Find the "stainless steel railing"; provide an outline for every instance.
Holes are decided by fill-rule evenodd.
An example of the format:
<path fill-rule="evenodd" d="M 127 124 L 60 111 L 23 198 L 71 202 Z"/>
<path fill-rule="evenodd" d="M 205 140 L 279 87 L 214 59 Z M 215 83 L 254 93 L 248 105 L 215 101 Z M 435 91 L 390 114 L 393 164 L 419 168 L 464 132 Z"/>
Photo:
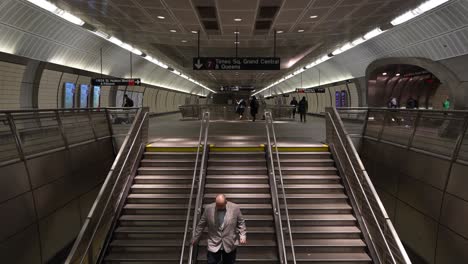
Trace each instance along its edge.
<path fill-rule="evenodd" d="M 210 120 L 238 120 L 240 115 L 236 113 L 236 105 L 212 104 L 207 104 L 205 105 L 185 105 L 179 106 L 183 119 L 191 120 L 196 119 L 201 119 L 204 112 L 210 112 Z M 264 113 L 266 111 L 271 112 L 273 117 L 276 119 L 290 119 L 292 115 L 292 111 L 294 108 L 294 106 L 284 105 L 268 105 L 260 104 L 258 111 L 257 118 L 260 119 L 262 118 L 261 113 Z M 243 115 L 243 119 L 246 120 L 251 118 L 250 113 L 250 108 L 248 105 L 245 110 Z"/>
<path fill-rule="evenodd" d="M 191 190 L 189 199 L 184 232 L 183 241 L 181 249 L 180 260 L 180 264 L 184 264 L 185 255 L 185 251 L 189 229 L 190 215 L 191 217 L 192 200 L 195 187 L 195 183 L 198 182 L 197 193 L 194 210 L 192 221 L 192 235 L 190 241 L 189 251 L 187 261 L 188 264 L 192 263 L 194 253 L 194 247 L 191 242 L 193 239 L 193 233 L 195 230 L 196 226 L 201 214 L 203 193 L 204 180 L 206 172 L 206 167 L 208 151 L 208 135 L 210 120 L 210 112 L 204 112 L 201 122 L 198 145 L 197 146 L 197 152 L 193 176 Z M 200 154 L 202 155 L 202 158 L 200 166 L 200 170 L 198 170 L 198 163 Z M 202 153 L 200 153 L 200 147 L 203 147 Z M 197 171 L 199 173 L 197 179 Z"/>
<path fill-rule="evenodd" d="M 139 164 L 138 163 L 144 151 L 148 138 L 148 108 L 142 108 L 138 110 L 130 129 L 130 130 L 123 143 L 107 177 L 88 215 L 65 263 L 69 264 L 98 263 L 101 256 L 106 247 L 110 232 L 115 224 L 130 186 Z"/>
<path fill-rule="evenodd" d="M 0 166 L 7 165 L 18 161 L 56 152 L 71 148 L 79 145 L 111 137 L 117 142 L 120 137 L 127 134 L 131 124 L 112 122 L 118 117 L 122 120 L 132 120 L 138 111 L 138 108 L 92 108 L 88 109 L 58 109 L 0 110 Z M 118 144 L 114 144 L 118 150 Z"/>
<path fill-rule="evenodd" d="M 349 135 L 347 135 L 344 125 L 336 109 L 334 108 L 326 108 L 326 121 L 327 141 L 334 156 L 341 174 L 350 194 L 350 196 L 357 210 L 356 214 L 366 235 L 374 262 L 384 264 L 388 263 L 397 264 L 410 264 L 411 262 L 409 258 L 377 193 L 362 163 Z"/>
<path fill-rule="evenodd" d="M 283 198 L 284 209 L 286 218 L 288 237 L 290 241 L 291 252 L 292 262 L 296 264 L 296 260 L 294 244 L 291 227 L 288 207 L 281 166 L 275 129 L 273 119 L 271 112 L 265 112 L 265 122 L 267 137 L 267 149 L 269 156 L 270 163 L 273 180 L 272 180 L 276 194 L 276 198 L 274 202 L 276 203 L 276 208 L 278 215 L 280 238 L 281 238 L 280 245 L 280 257 L 283 257 L 282 263 L 288 263 L 288 258 L 283 231 L 280 205 L 277 192 L 278 192 L 277 183 L 276 181 L 279 181 Z M 271 139 L 271 135 L 273 139 L 273 145 L 275 149 L 277 162 L 278 174 L 279 177 L 276 176 L 276 169 L 273 157 Z"/>
<path fill-rule="evenodd" d="M 338 108 L 337 110 L 349 135 L 353 138 L 364 138 L 375 141 L 382 142 L 447 160 L 451 160 L 468 165 L 468 111 L 449 111 L 414 109 L 397 109 L 375 108 Z M 356 128 L 353 133 L 351 126 Z"/>

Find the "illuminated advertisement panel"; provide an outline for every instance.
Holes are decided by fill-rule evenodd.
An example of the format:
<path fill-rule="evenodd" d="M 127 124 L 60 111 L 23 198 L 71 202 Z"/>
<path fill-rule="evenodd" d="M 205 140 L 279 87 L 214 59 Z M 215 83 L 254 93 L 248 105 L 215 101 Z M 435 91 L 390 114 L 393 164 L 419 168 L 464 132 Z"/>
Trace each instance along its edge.
<path fill-rule="evenodd" d="M 64 84 L 65 91 L 64 94 L 64 108 L 72 108 L 74 107 L 75 91 L 75 85 L 76 84 L 67 82 L 65 83 Z"/>

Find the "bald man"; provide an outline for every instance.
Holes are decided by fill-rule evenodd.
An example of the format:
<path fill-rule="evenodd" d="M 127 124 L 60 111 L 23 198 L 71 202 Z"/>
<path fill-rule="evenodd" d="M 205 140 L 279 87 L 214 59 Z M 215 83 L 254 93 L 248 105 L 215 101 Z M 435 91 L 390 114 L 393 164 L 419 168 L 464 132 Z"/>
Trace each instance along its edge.
<path fill-rule="evenodd" d="M 228 202 L 223 194 L 219 194 L 216 198 L 215 202 L 206 206 L 202 216 L 198 224 L 193 237 L 192 244 L 195 245 L 199 239 L 205 227 L 208 227 L 208 248 L 207 259 L 208 264 L 234 264 L 236 259 L 236 249 L 239 244 L 246 244 L 246 227 L 244 218 L 238 205 L 234 203 Z"/>

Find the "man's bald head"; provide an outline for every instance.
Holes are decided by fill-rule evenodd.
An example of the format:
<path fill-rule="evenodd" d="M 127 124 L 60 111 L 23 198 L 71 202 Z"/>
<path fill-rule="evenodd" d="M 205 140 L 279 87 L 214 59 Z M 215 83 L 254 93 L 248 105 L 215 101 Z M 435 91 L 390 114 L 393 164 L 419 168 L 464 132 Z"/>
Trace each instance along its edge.
<path fill-rule="evenodd" d="M 224 194 L 218 194 L 216 197 L 216 208 L 219 209 L 224 209 L 226 206 L 227 202 L 226 198 Z"/>

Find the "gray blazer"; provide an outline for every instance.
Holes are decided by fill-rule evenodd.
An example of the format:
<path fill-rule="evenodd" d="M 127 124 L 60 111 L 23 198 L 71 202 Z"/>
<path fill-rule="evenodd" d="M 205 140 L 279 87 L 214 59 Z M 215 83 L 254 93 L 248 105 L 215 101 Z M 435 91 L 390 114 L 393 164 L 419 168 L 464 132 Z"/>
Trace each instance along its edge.
<path fill-rule="evenodd" d="M 205 227 L 208 227 L 208 250 L 215 253 L 223 246 L 225 252 L 228 253 L 236 249 L 239 244 L 239 238 L 241 237 L 246 238 L 246 227 L 244 218 L 240 210 L 240 208 L 236 203 L 227 202 L 226 209 L 226 213 L 223 224 L 218 229 L 215 217 L 216 209 L 216 204 L 214 203 L 206 205 L 205 209 L 199 223 L 198 224 L 194 234 L 194 240 L 198 241 Z"/>

